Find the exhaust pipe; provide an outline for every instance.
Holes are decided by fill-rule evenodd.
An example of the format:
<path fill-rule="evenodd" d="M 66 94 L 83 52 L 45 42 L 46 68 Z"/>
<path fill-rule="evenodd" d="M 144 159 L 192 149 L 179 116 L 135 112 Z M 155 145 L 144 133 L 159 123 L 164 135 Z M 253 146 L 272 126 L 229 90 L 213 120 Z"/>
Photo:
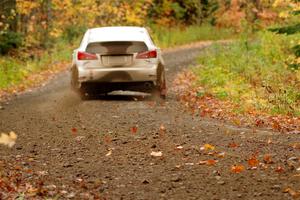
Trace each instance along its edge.
<path fill-rule="evenodd" d="M 149 89 L 153 86 L 152 85 L 150 82 L 146 82 L 145 85 L 146 88 Z"/>

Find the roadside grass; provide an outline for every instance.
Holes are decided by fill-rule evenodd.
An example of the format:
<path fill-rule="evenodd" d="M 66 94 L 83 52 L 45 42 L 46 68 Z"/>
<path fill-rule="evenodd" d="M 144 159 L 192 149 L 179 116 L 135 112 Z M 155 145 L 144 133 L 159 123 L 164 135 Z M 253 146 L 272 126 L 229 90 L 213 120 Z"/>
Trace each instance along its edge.
<path fill-rule="evenodd" d="M 231 29 L 219 28 L 214 27 L 210 25 L 205 25 L 197 26 L 193 25 L 195 26 L 183 27 L 175 27 L 171 28 L 159 27 L 152 27 L 153 34 L 152 32 L 152 34 L 153 38 L 159 47 L 164 48 L 172 47 L 180 45 L 182 45 L 199 41 L 210 40 L 232 39 L 234 36 L 233 32 L 234 33 Z"/>
<path fill-rule="evenodd" d="M 222 100 L 229 100 L 240 106 L 235 112 L 241 113 L 255 111 L 260 111 L 272 114 L 283 114 L 293 116 L 300 116 L 300 69 L 293 69 L 288 64 L 292 54 L 290 48 L 294 45 L 300 35 L 279 35 L 269 32 L 258 32 L 254 39 L 248 40 L 247 36 L 243 36 L 238 40 L 232 43 L 226 45 L 216 44 L 206 50 L 198 59 L 200 66 L 193 68 L 193 71 L 196 76 L 195 84 L 202 87 L 203 91 L 198 91 L 197 96 L 211 95 Z"/>
<path fill-rule="evenodd" d="M 32 74 L 41 72 L 46 70 L 50 70 L 57 63 L 71 61 L 71 57 L 72 49 L 76 47 L 66 40 L 60 39 L 52 48 L 45 50 L 35 50 L 31 52 L 25 49 L 18 49 L 16 56 L 0 56 L 0 90 L 10 88 L 23 83 L 27 81 L 31 82 L 36 80 L 27 80 Z M 192 26 L 183 28 L 177 27 L 171 29 L 154 27 L 153 26 L 151 35 L 152 35 L 154 39 L 161 48 L 166 48 L 202 40 L 211 40 L 224 39 L 228 38 L 232 35 L 230 30 L 226 29 L 217 29 L 208 25 L 204 25 L 202 26 Z M 75 39 L 73 43 L 77 44 L 79 43 L 79 39 Z"/>
<path fill-rule="evenodd" d="M 29 80 L 30 75 L 41 72 L 47 70 L 53 70 L 59 63 L 69 61 L 71 58 L 71 45 L 70 45 L 64 41 L 58 41 L 54 47 L 48 50 L 21 50 L 16 55 L 12 56 L 0 56 L 0 89 L 5 89 L 22 83 L 28 81 L 33 82 L 36 80 Z"/>

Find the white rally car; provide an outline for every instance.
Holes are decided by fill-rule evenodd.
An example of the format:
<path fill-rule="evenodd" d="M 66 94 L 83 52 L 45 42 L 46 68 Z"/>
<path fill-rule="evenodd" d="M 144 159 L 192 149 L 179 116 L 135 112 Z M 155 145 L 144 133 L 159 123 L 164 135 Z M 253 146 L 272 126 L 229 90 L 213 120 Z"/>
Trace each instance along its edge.
<path fill-rule="evenodd" d="M 105 27 L 101 28 L 95 28 L 87 30 L 78 49 L 74 50 L 71 71 L 71 84 L 74 89 L 79 92 L 82 98 L 88 97 L 91 93 L 102 93 L 106 94 L 115 90 L 126 90 L 146 92 L 150 92 L 154 94 L 159 94 L 161 98 L 166 98 L 166 85 L 164 63 L 160 50 L 153 42 L 147 30 L 142 27 Z"/>

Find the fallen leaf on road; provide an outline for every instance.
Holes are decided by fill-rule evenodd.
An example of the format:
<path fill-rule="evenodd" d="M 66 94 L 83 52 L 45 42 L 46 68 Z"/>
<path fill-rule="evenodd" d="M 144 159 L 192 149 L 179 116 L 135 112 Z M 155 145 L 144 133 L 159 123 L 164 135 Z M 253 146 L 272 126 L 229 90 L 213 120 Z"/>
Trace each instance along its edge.
<path fill-rule="evenodd" d="M 12 130 L 9 134 L 1 133 L 0 140 L 0 144 L 6 145 L 6 146 L 10 147 L 10 148 L 14 146 L 17 138 L 17 136 Z"/>
<path fill-rule="evenodd" d="M 74 139 L 78 142 L 80 142 L 86 137 L 84 136 L 78 136 Z"/>
<path fill-rule="evenodd" d="M 132 134 L 136 134 L 138 129 L 138 127 L 136 126 L 134 126 L 130 128 Z"/>
<path fill-rule="evenodd" d="M 283 173 L 285 171 L 283 167 L 279 166 L 275 169 L 275 172 L 279 173 Z"/>
<path fill-rule="evenodd" d="M 256 166 L 260 163 L 259 162 L 256 157 L 252 156 L 254 157 L 251 157 L 248 161 L 248 165 L 251 167 L 258 167 Z"/>
<path fill-rule="evenodd" d="M 109 143 L 108 144 L 112 142 L 112 140 L 111 136 L 107 135 L 105 135 L 103 139 L 105 143 Z"/>
<path fill-rule="evenodd" d="M 265 155 L 264 156 L 264 161 L 266 164 L 270 164 L 274 163 L 272 159 L 271 155 L 267 154 Z"/>
<path fill-rule="evenodd" d="M 41 176 L 45 176 L 48 175 L 48 171 L 38 171 L 37 174 Z"/>
<path fill-rule="evenodd" d="M 183 146 L 177 146 L 176 149 L 179 150 L 183 149 Z"/>
<path fill-rule="evenodd" d="M 267 144 L 272 144 L 272 140 L 269 138 L 267 142 Z"/>
<path fill-rule="evenodd" d="M 30 197 L 33 197 L 37 195 L 38 191 L 38 189 L 31 186 L 29 187 L 31 188 L 27 189 L 26 193 L 27 192 Z"/>
<path fill-rule="evenodd" d="M 214 146 L 209 144 L 206 144 L 199 149 L 203 150 L 207 150 L 206 151 L 210 150 L 214 150 L 216 148 Z"/>
<path fill-rule="evenodd" d="M 185 165 L 192 166 L 195 164 L 193 163 L 185 163 Z"/>
<path fill-rule="evenodd" d="M 294 177 L 300 177 L 300 174 L 296 174 L 294 175 L 292 176 Z M 298 171 L 298 170 L 297 169 L 297 171 Z M 300 170 L 299 169 L 299 171 L 300 171 Z"/>
<path fill-rule="evenodd" d="M 255 121 L 255 125 L 258 127 L 260 127 L 264 125 L 266 123 L 261 119 L 256 119 Z"/>
<path fill-rule="evenodd" d="M 71 130 L 73 134 L 76 134 L 77 133 L 77 129 L 76 128 L 72 128 Z"/>
<path fill-rule="evenodd" d="M 278 121 L 273 121 L 272 128 L 275 130 L 279 130 L 277 131 L 281 130 L 281 127 Z"/>
<path fill-rule="evenodd" d="M 161 157 L 163 155 L 161 151 L 157 152 L 152 151 L 150 155 L 156 157 Z"/>
<path fill-rule="evenodd" d="M 217 160 L 213 160 L 209 159 L 211 160 L 202 160 L 197 163 L 200 165 L 206 165 L 211 166 L 215 165 L 218 161 Z"/>
<path fill-rule="evenodd" d="M 207 165 L 211 166 L 216 164 L 218 162 L 215 160 L 207 160 L 206 163 Z"/>
<path fill-rule="evenodd" d="M 197 163 L 200 165 L 205 165 L 206 164 L 206 160 L 202 160 Z"/>
<path fill-rule="evenodd" d="M 107 157 L 112 155 L 112 150 L 111 148 L 105 156 L 107 156 Z"/>
<path fill-rule="evenodd" d="M 235 165 L 231 167 L 231 172 L 236 173 L 240 173 L 245 170 L 245 167 L 242 165 Z"/>
<path fill-rule="evenodd" d="M 165 133 L 166 129 L 164 125 L 162 124 L 161 123 L 159 130 L 161 134 L 164 133 Z"/>
<path fill-rule="evenodd" d="M 294 189 L 288 188 L 283 191 L 285 193 L 289 193 L 292 197 L 292 198 L 296 199 L 296 198 L 300 197 L 300 193 L 293 190 Z"/>
<path fill-rule="evenodd" d="M 240 126 L 242 122 L 240 121 L 242 120 L 235 118 L 237 119 L 233 119 L 233 123 L 238 126 Z"/>
<path fill-rule="evenodd" d="M 226 157 L 225 156 L 225 152 L 221 152 L 217 154 L 217 157 L 222 158 Z"/>
<path fill-rule="evenodd" d="M 240 146 L 234 142 L 230 143 L 228 145 L 229 148 L 236 148 Z"/>
<path fill-rule="evenodd" d="M 295 149 L 300 149 L 300 143 L 293 143 L 295 144 L 291 144 L 290 146 Z"/>
<path fill-rule="evenodd" d="M 22 167 L 17 165 L 17 166 L 14 167 L 15 170 L 21 170 L 22 168 Z"/>

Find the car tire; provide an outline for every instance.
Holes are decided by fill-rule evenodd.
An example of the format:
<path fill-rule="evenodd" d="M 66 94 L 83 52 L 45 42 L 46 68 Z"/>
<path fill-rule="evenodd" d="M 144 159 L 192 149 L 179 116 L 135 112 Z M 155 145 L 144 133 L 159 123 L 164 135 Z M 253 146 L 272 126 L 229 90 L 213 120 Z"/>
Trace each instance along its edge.
<path fill-rule="evenodd" d="M 79 83 L 78 78 L 78 71 L 76 67 L 73 67 L 71 70 L 71 86 L 74 91 L 79 95 L 82 100 L 87 100 L 89 99 L 89 95 L 86 89 Z"/>
<path fill-rule="evenodd" d="M 156 86 L 154 91 L 154 95 L 158 96 L 162 99 L 166 99 L 167 93 L 166 80 L 165 75 L 165 71 L 163 67 L 161 67 L 159 71 L 158 69 L 158 74 L 156 84 Z"/>

